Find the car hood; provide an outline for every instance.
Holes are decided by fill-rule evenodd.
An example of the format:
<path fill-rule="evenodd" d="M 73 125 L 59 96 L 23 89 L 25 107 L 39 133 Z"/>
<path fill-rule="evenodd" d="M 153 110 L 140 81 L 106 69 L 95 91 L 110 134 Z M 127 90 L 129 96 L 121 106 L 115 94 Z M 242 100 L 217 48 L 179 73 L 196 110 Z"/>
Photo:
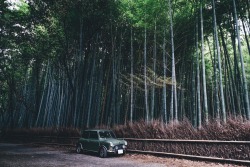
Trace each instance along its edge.
<path fill-rule="evenodd" d="M 108 142 L 112 142 L 114 145 L 125 144 L 125 140 L 123 140 L 112 138 L 106 138 L 108 139 L 103 139 L 103 141 Z"/>

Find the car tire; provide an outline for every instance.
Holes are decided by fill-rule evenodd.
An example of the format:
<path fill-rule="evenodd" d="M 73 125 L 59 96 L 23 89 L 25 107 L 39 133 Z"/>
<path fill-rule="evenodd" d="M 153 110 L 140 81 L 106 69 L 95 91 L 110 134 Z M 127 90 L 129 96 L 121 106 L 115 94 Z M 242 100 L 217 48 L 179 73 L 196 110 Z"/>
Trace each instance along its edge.
<path fill-rule="evenodd" d="M 82 153 L 82 149 L 81 144 L 77 144 L 76 148 L 76 152 L 79 154 Z"/>
<path fill-rule="evenodd" d="M 99 156 L 102 158 L 106 158 L 107 156 L 107 149 L 105 147 L 101 147 L 99 151 Z"/>

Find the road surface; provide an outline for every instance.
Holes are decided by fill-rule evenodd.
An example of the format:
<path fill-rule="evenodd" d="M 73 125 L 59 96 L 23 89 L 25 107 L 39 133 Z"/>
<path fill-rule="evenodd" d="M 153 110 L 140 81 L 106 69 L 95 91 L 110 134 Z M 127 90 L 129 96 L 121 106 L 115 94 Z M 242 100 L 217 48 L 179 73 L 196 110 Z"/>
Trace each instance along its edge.
<path fill-rule="evenodd" d="M 49 147 L 38 147 L 19 144 L 0 143 L 0 167 L 71 167 L 69 166 L 76 167 L 93 167 L 97 166 L 112 167 L 161 167 L 166 165 L 155 163 L 150 163 L 140 162 L 132 159 L 130 160 L 126 157 L 121 157 L 113 156 L 106 158 L 100 158 L 95 154 L 86 153 L 82 154 L 77 154 L 72 150 L 67 150 L 57 149 Z"/>
<path fill-rule="evenodd" d="M 82 154 L 76 154 L 73 149 L 60 148 L 52 147 L 41 147 L 33 145 L 14 144 L 6 143 L 0 143 L 0 167 L 72 167 L 100 167 L 98 166 L 107 167 L 202 167 L 236 167 L 238 165 L 201 162 L 181 159 L 162 157 L 157 157 L 148 155 L 134 154 L 128 154 L 121 157 L 113 156 L 106 158 L 100 158 L 95 154 L 86 153 Z"/>

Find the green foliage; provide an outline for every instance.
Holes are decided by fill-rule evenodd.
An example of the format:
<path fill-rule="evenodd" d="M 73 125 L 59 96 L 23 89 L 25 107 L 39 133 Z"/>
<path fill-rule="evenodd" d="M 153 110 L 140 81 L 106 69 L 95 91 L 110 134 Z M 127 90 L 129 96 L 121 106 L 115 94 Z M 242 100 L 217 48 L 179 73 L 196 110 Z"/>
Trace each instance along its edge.
<path fill-rule="evenodd" d="M 163 67 L 162 63 L 163 37 L 165 32 L 167 68 L 167 78 L 170 78 L 171 70 L 171 60 L 170 23 L 168 1 L 164 0 L 77 0 L 52 0 L 26 1 L 22 0 L 13 10 L 6 1 L 0 1 L 0 109 L 0 113 L 7 113 L 9 119 L 16 120 L 16 126 L 25 124 L 33 126 L 41 106 L 45 118 L 47 113 L 60 105 L 60 110 L 65 112 L 63 125 L 70 125 L 78 119 L 79 124 L 74 126 L 85 125 L 80 122 L 86 118 L 86 110 L 97 107 L 90 116 L 92 120 L 108 123 L 113 119 L 119 119 L 123 123 L 128 116 L 127 111 L 130 80 L 129 79 L 131 55 L 131 42 L 134 48 L 134 78 L 136 92 L 136 112 L 135 120 L 144 116 L 143 89 L 140 85 L 141 83 L 143 63 L 142 58 L 143 54 L 144 28 L 147 28 L 147 60 L 149 79 L 155 72 L 157 77 L 156 81 L 162 80 Z M 178 103 L 182 105 L 178 109 L 182 111 L 180 115 L 191 117 L 196 117 L 190 114 L 191 104 L 192 87 L 196 86 L 191 83 L 192 75 L 193 61 L 196 54 L 195 45 L 195 25 L 198 24 L 198 38 L 200 43 L 200 20 L 199 7 L 202 3 L 204 20 L 205 50 L 205 61 L 208 91 L 211 114 L 214 107 L 214 69 L 217 65 L 214 56 L 214 41 L 213 36 L 214 32 L 211 1 L 207 0 L 196 1 L 172 0 L 172 5 L 176 68 L 178 87 L 178 96 L 182 97 Z M 223 85 L 226 90 L 228 82 L 233 82 L 238 96 L 231 101 L 238 104 L 238 110 L 244 108 L 242 103 L 241 76 L 241 71 L 237 71 L 237 67 L 240 67 L 237 46 L 233 47 L 236 35 L 233 14 L 233 7 L 232 0 L 221 0 L 216 2 L 216 15 L 219 29 L 219 41 L 222 47 L 222 39 L 224 36 L 226 46 L 221 48 L 222 52 Z M 249 4 L 243 0 L 239 0 L 237 4 L 237 14 L 239 18 L 247 23 L 249 22 Z M 156 102 L 155 114 L 157 118 L 161 117 L 162 103 L 162 86 L 158 86 L 156 92 Z M 245 62 L 248 82 L 250 74 L 249 67 L 249 50 L 244 37 L 241 43 Z M 156 35 L 157 64 L 156 71 L 150 70 L 153 63 L 154 35 Z M 226 51 L 230 60 L 234 81 L 231 80 L 225 61 Z M 86 97 L 89 97 L 91 84 L 93 88 L 93 99 L 99 104 L 90 106 Z M 117 110 L 122 114 L 115 118 L 109 111 L 111 106 L 117 106 Z M 56 92 L 54 97 L 59 98 L 50 103 L 46 104 L 52 91 Z M 158 84 L 150 80 L 150 86 Z M 166 100 L 170 101 L 170 96 L 168 91 Z M 56 116 L 60 112 L 56 110 L 52 115 Z M 50 111 L 46 105 L 53 105 Z M 50 118 L 51 122 L 55 122 L 56 118 Z M 63 95 L 64 99 L 56 102 Z M 92 70 L 94 62 L 96 67 Z M 17 112 L 16 116 L 11 112 Z M 132 42 L 131 39 L 131 27 L 132 31 Z M 49 83 L 45 83 L 46 78 Z M 249 33 L 247 37 L 249 41 Z"/>
<path fill-rule="evenodd" d="M 137 1 L 129 0 L 123 0 L 125 1 L 121 1 L 121 5 L 120 9 L 122 14 L 123 12 L 123 17 L 127 18 L 128 22 L 134 26 L 137 27 L 142 27 L 153 28 L 154 26 L 155 21 L 156 19 L 158 24 L 159 23 L 164 24 L 165 21 L 166 23 L 166 10 L 161 10 L 163 9 L 167 9 L 165 1 L 161 0 L 154 1 L 152 0 L 135 0 Z M 158 20 L 162 20 L 164 22 L 162 23 L 161 21 Z"/>

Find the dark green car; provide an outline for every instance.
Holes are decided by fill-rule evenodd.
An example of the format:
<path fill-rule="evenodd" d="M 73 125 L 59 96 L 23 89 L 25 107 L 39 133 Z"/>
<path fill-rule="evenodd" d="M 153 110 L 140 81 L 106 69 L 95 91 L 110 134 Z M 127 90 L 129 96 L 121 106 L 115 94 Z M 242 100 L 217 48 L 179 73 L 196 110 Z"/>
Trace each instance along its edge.
<path fill-rule="evenodd" d="M 124 140 L 117 139 L 114 133 L 110 130 L 86 130 L 82 133 L 82 137 L 79 140 L 76 146 L 76 152 L 79 153 L 86 151 L 94 152 L 98 153 L 100 157 L 104 158 L 107 157 L 108 154 L 123 155 L 126 153 L 127 146 L 127 142 Z"/>

